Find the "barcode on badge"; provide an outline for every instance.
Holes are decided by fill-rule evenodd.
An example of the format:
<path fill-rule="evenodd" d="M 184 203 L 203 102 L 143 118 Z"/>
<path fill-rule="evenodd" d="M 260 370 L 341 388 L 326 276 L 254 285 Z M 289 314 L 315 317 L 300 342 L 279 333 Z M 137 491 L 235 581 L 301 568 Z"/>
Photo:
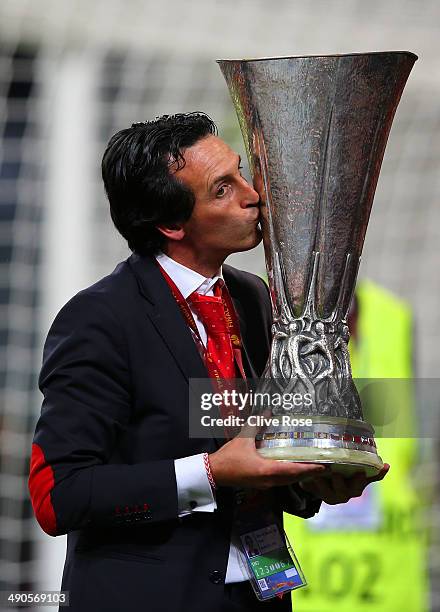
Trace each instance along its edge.
<path fill-rule="evenodd" d="M 258 582 L 259 586 L 262 591 L 270 589 L 269 588 L 267 584 L 265 579 L 263 578 L 264 579 L 259 579 Z"/>

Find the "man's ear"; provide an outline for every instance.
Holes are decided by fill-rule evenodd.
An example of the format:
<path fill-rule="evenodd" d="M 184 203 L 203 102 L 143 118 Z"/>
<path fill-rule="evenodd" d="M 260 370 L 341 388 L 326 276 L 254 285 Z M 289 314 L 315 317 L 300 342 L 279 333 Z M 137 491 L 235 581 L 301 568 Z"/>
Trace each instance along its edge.
<path fill-rule="evenodd" d="M 183 239 L 185 235 L 185 231 L 182 225 L 178 223 L 167 225 L 156 225 L 157 229 L 169 240 L 179 241 Z"/>

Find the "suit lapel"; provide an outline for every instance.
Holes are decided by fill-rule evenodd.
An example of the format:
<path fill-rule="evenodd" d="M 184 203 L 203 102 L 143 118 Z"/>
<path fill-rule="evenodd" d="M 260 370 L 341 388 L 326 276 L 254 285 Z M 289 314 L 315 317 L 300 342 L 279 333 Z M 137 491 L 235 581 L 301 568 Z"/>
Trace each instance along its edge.
<path fill-rule="evenodd" d="M 236 311 L 239 319 L 240 331 L 242 342 L 242 353 L 243 365 L 247 378 L 256 378 L 257 375 L 252 365 L 247 348 L 246 343 L 247 330 L 244 310 L 242 305 L 239 299 L 231 293 L 231 297 Z"/>
<path fill-rule="evenodd" d="M 167 284 L 153 258 L 133 254 L 128 261 L 137 279 L 140 291 L 146 301 L 146 311 L 155 327 L 170 351 L 178 366 L 187 380 L 191 378 L 206 378 L 208 374 L 189 329 L 181 313 L 178 305 L 174 299 Z"/>
<path fill-rule="evenodd" d="M 206 378 L 208 374 L 189 329 L 172 294 L 153 257 L 133 254 L 128 261 L 137 279 L 140 291 L 146 301 L 146 311 L 156 329 L 169 349 L 178 366 L 187 380 L 191 378 Z M 234 306 L 238 315 L 242 340 L 242 354 L 244 368 L 247 376 L 251 378 L 257 377 L 250 358 L 246 341 L 247 332 L 244 309 L 232 283 L 231 284 L 230 291 Z"/>
<path fill-rule="evenodd" d="M 190 378 L 208 378 L 208 373 L 187 325 L 174 298 L 153 257 L 145 257 L 134 254 L 129 258 L 129 264 L 137 279 L 140 292 L 145 299 L 146 313 L 162 338 L 185 378 L 189 381 Z M 256 378 L 256 373 L 252 366 L 246 346 L 246 325 L 244 309 L 238 297 L 231 292 L 231 296 L 239 319 L 240 329 L 242 340 L 242 350 L 243 364 L 247 377 Z M 214 444 L 218 447 L 222 446 L 227 440 L 213 438 Z"/>

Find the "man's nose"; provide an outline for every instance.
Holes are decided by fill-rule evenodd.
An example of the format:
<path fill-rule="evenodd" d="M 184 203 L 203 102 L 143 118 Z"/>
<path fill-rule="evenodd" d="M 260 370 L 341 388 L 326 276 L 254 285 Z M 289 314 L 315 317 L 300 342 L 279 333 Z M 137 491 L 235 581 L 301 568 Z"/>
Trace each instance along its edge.
<path fill-rule="evenodd" d="M 244 188 L 243 196 L 241 201 L 241 205 L 244 209 L 250 206 L 254 206 L 258 204 L 260 200 L 260 197 L 258 193 L 248 181 L 242 176 L 243 190 Z"/>

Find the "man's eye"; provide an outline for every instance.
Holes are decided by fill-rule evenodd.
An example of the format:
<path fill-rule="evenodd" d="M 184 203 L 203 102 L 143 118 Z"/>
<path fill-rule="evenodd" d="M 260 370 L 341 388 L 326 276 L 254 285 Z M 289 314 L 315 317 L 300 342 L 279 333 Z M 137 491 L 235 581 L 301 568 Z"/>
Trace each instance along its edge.
<path fill-rule="evenodd" d="M 221 198 L 222 196 L 223 198 L 225 194 L 226 196 L 227 186 L 228 185 L 223 185 L 219 187 L 217 191 L 216 196 Z"/>

